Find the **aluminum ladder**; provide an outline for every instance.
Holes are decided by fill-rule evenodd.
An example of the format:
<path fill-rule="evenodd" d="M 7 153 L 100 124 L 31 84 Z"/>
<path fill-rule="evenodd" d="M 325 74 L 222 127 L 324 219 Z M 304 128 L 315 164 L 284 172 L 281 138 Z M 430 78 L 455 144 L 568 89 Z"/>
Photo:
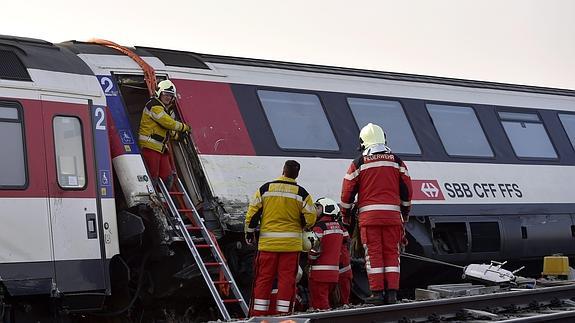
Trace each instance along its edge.
<path fill-rule="evenodd" d="M 160 191 L 175 221 L 175 226 L 181 234 L 193 256 L 224 320 L 230 321 L 231 317 L 225 304 L 239 304 L 245 316 L 248 317 L 248 306 L 240 292 L 230 271 L 216 243 L 215 239 L 209 232 L 205 226 L 203 218 L 200 217 L 187 192 L 178 177 L 174 184 L 176 191 L 168 191 L 162 179 L 159 180 Z M 208 267 L 218 267 L 224 274 L 225 280 L 214 280 L 208 270 Z M 217 285 L 229 284 L 232 298 L 225 298 L 220 295 Z M 199 249 L 209 249 L 214 260 L 213 262 L 204 262 L 198 250 Z M 204 241 L 200 244 L 195 242 L 189 232 L 200 233 Z M 186 208 L 178 208 L 173 198 L 180 196 L 183 201 Z M 192 224 L 185 224 L 181 214 L 185 214 Z"/>

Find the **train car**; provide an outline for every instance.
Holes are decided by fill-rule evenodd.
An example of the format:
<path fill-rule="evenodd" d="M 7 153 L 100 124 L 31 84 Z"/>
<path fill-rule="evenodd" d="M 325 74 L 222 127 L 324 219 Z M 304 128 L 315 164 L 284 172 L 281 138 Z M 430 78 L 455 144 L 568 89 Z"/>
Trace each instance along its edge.
<path fill-rule="evenodd" d="M 176 166 L 211 230 L 215 232 L 239 284 L 249 289 L 253 251 L 243 243 L 243 219 L 250 197 L 261 184 L 279 175 L 285 159 L 297 159 L 302 166 L 298 182 L 314 196 L 338 199 L 344 174 L 352 159 L 358 155 L 358 130 L 370 121 L 384 127 L 391 148 L 406 162 L 413 182 L 414 198 L 410 222 L 406 224 L 411 253 L 460 264 L 493 260 L 532 261 L 552 253 L 575 256 L 575 195 L 569 185 L 575 174 L 575 91 L 546 88 L 210 55 L 136 46 L 133 51 L 155 69 L 158 78 L 169 78 L 177 85 L 181 118 L 191 126 L 195 151 L 176 155 Z M 0 45 L 0 130 L 3 135 L 0 183 L 0 280 L 5 297 L 15 299 L 49 295 L 61 309 L 84 312 L 102 309 L 105 301 L 120 295 L 119 304 L 129 305 L 135 282 L 139 293 L 145 266 L 148 299 L 194 296 L 191 280 L 180 277 L 182 270 L 192 265 L 176 242 L 170 246 L 174 254 L 147 256 L 148 241 L 156 239 L 158 227 L 146 206 L 154 192 L 137 145 L 137 131 L 142 108 L 149 97 L 141 68 L 132 59 L 115 50 L 97 44 L 78 42 L 53 44 L 39 40 L 1 36 Z M 432 275 L 427 264 L 402 264 L 402 281 L 425 284 Z M 198 301 L 208 297 L 198 292 L 194 301 L 198 308 L 209 302 Z"/>

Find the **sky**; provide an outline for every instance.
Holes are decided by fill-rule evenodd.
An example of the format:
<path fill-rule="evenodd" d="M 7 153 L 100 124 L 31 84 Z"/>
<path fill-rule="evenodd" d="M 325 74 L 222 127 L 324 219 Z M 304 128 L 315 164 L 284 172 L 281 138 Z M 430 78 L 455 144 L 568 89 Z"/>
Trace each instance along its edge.
<path fill-rule="evenodd" d="M 54 43 L 71 40 L 107 39 L 126 46 L 145 46 L 221 55 L 357 68 L 384 71 L 571 89 L 575 90 L 575 0 L 381 0 L 377 1 L 305 0 L 192 0 L 144 1 L 21 0 L 3 2 L 0 34 L 44 39 Z"/>

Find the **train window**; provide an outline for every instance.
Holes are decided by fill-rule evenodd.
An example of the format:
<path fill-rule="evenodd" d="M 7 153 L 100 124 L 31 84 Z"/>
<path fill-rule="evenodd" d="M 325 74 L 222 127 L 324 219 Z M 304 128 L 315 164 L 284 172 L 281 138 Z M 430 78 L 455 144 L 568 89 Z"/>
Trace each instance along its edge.
<path fill-rule="evenodd" d="M 575 115 L 569 114 L 559 114 L 559 117 L 568 136 L 574 148 L 575 148 Z"/>
<path fill-rule="evenodd" d="M 319 99 L 316 95 L 300 93 L 271 91 L 265 90 L 258 90 L 257 93 L 264 109 L 265 114 L 270 124 L 276 140 L 279 146 L 284 149 L 338 151 L 339 147 Z"/>
<path fill-rule="evenodd" d="M 20 111 L 16 107 L 0 104 L 0 139 L 0 150 L 2 153 L 0 160 L 0 188 L 5 189 L 24 187 L 27 181 L 24 148 L 23 125 Z"/>
<path fill-rule="evenodd" d="M 533 158 L 557 158 L 557 154 L 546 131 L 542 122 L 537 114 L 533 113 L 523 113 L 499 112 L 499 116 L 502 124 L 515 152 L 518 157 Z"/>
<path fill-rule="evenodd" d="M 444 146 L 447 153 L 452 156 L 489 157 L 493 157 L 494 155 L 483 130 L 474 111 L 471 107 L 445 105 L 431 104 L 427 104 L 426 107 L 431 116 L 434 125 Z"/>
<path fill-rule="evenodd" d="M 348 103 L 351 109 L 357 124 L 360 129 L 364 126 L 371 122 L 382 126 L 386 132 L 388 144 L 393 151 L 397 153 L 414 154 L 420 154 L 421 150 L 416 140 L 412 129 L 407 119 L 404 111 L 400 103 L 396 101 L 356 98 L 348 98 Z"/>
<path fill-rule="evenodd" d="M 79 119 L 75 117 L 58 116 L 53 119 L 54 140 L 58 178 L 58 182 L 61 187 L 67 189 L 75 189 L 85 187 L 86 181 L 84 161 L 82 127 Z"/>

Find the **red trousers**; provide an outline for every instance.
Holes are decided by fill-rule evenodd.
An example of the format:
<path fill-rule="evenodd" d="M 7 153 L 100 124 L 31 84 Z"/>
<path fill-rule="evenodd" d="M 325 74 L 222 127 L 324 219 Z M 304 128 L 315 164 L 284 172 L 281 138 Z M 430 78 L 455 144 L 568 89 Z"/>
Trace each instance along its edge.
<path fill-rule="evenodd" d="M 360 226 L 362 242 L 366 253 L 366 267 L 371 291 L 382 291 L 386 289 L 399 290 L 400 267 L 399 264 L 399 248 L 403 230 L 402 225 L 392 224 L 394 225 L 364 225 Z"/>
<path fill-rule="evenodd" d="M 166 180 L 172 173 L 172 168 L 169 156 L 167 152 L 163 153 L 158 152 L 151 149 L 146 148 L 142 148 L 142 156 L 145 162 L 151 177 L 154 179 L 161 177 L 165 184 Z"/>
<path fill-rule="evenodd" d="M 281 314 L 290 313 L 292 310 L 296 287 L 296 279 L 298 267 L 299 252 L 275 252 L 259 251 L 255 261 L 254 279 L 253 286 L 252 299 L 250 303 L 250 316 L 255 316 Z M 270 307 L 273 282 L 277 278 L 278 293 L 275 308 Z"/>
<path fill-rule="evenodd" d="M 315 279 L 311 278 L 309 280 L 310 301 L 311 305 L 314 309 L 330 309 L 329 295 L 337 286 L 337 282 L 326 282 L 314 280 Z"/>
<path fill-rule="evenodd" d="M 340 296 L 342 305 L 349 304 L 349 301 L 351 290 L 352 277 L 348 276 L 344 276 L 340 275 L 338 285 L 339 283 Z"/>

